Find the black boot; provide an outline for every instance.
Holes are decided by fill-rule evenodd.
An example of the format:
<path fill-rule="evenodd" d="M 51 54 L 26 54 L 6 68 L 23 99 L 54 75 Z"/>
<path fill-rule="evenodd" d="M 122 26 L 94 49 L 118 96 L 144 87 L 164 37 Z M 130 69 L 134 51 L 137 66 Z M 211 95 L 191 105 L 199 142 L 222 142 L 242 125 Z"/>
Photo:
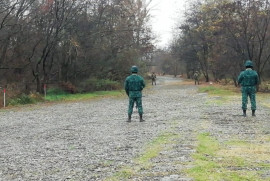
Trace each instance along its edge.
<path fill-rule="evenodd" d="M 128 115 L 128 117 L 127 122 L 131 122 L 131 115 Z"/>
<path fill-rule="evenodd" d="M 246 117 L 246 110 L 243 110 L 243 116 Z"/>
<path fill-rule="evenodd" d="M 142 117 L 142 114 L 140 114 L 140 122 L 144 122 L 145 121 Z"/>
<path fill-rule="evenodd" d="M 252 110 L 252 116 L 257 116 L 255 114 L 255 110 Z"/>

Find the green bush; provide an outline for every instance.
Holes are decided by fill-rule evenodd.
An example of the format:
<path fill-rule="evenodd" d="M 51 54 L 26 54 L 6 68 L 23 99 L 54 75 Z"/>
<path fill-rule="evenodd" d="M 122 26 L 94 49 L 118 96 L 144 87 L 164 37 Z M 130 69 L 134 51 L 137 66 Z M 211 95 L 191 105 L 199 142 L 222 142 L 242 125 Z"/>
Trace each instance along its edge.
<path fill-rule="evenodd" d="M 47 90 L 46 96 L 46 100 L 51 101 L 53 101 L 62 100 L 64 97 L 69 96 L 70 93 L 69 93 L 65 91 L 60 88 L 51 88 Z"/>
<path fill-rule="evenodd" d="M 121 84 L 119 82 L 110 80 L 108 79 L 103 79 L 91 78 L 84 81 L 78 86 L 81 92 L 85 92 L 100 91 L 117 90 L 122 88 Z"/>
<path fill-rule="evenodd" d="M 64 95 L 69 94 L 67 92 L 59 88 L 51 88 L 47 90 L 47 95 Z"/>
<path fill-rule="evenodd" d="M 23 105 L 28 104 L 32 104 L 38 102 L 34 99 L 36 98 L 31 97 L 31 95 L 21 94 L 19 97 L 12 99 L 9 101 L 9 105 L 17 105 L 21 104 Z"/>

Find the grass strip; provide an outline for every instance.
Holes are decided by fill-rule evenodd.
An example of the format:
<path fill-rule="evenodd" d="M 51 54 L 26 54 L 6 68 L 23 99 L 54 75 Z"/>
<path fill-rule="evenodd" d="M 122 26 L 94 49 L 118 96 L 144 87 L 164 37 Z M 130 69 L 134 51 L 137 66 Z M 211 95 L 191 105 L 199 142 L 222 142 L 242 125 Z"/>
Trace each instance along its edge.
<path fill-rule="evenodd" d="M 123 167 L 111 177 L 106 179 L 106 181 L 110 181 L 125 180 L 132 178 L 134 176 L 139 175 L 141 170 L 142 171 L 151 170 L 152 166 L 151 160 L 159 156 L 160 152 L 161 152 L 167 148 L 166 145 L 170 145 L 173 141 L 175 138 L 179 137 L 179 135 L 174 133 L 168 132 L 164 132 L 159 135 L 149 143 L 145 146 L 144 150 L 138 157 L 134 159 L 135 164 L 136 165 L 132 167 L 130 166 L 125 166 Z"/>
<path fill-rule="evenodd" d="M 90 93 L 68 94 L 51 94 L 47 95 L 45 100 L 48 101 L 69 101 L 82 100 L 86 100 L 95 98 L 104 97 L 118 96 L 123 94 L 123 91 L 98 91 L 96 92 Z"/>
<path fill-rule="evenodd" d="M 208 94 L 211 99 L 209 99 L 206 103 L 206 104 L 211 105 L 216 105 L 220 106 L 227 103 L 230 103 L 231 100 L 235 100 L 237 95 L 239 97 L 241 96 L 240 93 L 237 93 L 235 88 L 231 87 L 227 87 L 218 85 L 211 85 L 209 86 L 203 86 L 199 87 L 198 91 L 201 93 L 208 93 Z"/>
<path fill-rule="evenodd" d="M 198 145 L 196 151 L 192 156 L 194 160 L 193 167 L 187 170 L 186 171 L 189 176 L 193 178 L 197 181 L 206 181 L 204 180 L 213 181 L 219 180 L 232 181 L 261 181 L 266 179 L 262 176 L 265 171 L 269 170 L 270 165 L 266 158 L 269 158 L 269 147 L 262 144 L 253 144 L 243 141 L 232 142 L 232 141 L 225 143 L 221 147 L 221 145 L 215 138 L 211 137 L 209 133 L 203 133 L 198 135 Z M 251 158 L 250 155 L 254 155 Z"/>
<path fill-rule="evenodd" d="M 229 96 L 239 94 L 234 91 L 236 90 L 232 90 L 228 88 L 230 87 L 224 87 L 216 85 L 212 85 L 210 86 L 203 86 L 199 87 L 199 92 L 203 93 L 207 93 L 211 95 L 222 96 Z"/>

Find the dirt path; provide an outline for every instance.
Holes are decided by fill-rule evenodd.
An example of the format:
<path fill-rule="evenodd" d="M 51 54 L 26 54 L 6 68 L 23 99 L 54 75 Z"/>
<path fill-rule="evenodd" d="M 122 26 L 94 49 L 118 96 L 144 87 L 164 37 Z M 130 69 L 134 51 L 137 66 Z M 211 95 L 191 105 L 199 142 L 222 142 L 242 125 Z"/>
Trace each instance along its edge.
<path fill-rule="evenodd" d="M 18 111 L 7 110 L 0 113 L 0 180 L 125 180 L 158 180 L 167 181 L 180 180 L 184 181 L 193 180 L 182 171 L 193 166 L 193 161 L 191 156 L 195 151 L 197 144 L 197 135 L 206 132 L 214 136 L 221 142 L 233 139 L 242 139 L 258 141 L 264 141 L 269 145 L 269 140 L 258 139 L 270 136 L 269 109 L 258 105 L 257 117 L 241 118 L 240 101 L 240 95 L 222 105 L 216 104 L 220 97 L 210 97 L 206 94 L 197 92 L 197 86 L 180 84 L 180 78 L 158 77 L 157 86 L 144 90 L 143 104 L 146 122 L 140 123 L 137 111 L 134 112 L 131 123 L 126 122 L 128 97 L 116 98 L 108 98 L 94 101 L 52 105 L 48 107 L 41 106 L 30 109 L 29 108 Z M 269 172 L 263 172 L 265 178 L 270 178 Z"/>

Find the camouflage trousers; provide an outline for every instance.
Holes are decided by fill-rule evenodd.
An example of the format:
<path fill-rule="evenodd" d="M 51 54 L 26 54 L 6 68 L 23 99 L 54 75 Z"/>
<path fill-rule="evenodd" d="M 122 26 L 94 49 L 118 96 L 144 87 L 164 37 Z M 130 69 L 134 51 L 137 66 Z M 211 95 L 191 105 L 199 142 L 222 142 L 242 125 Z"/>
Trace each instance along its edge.
<path fill-rule="evenodd" d="M 247 110 L 248 98 L 248 97 L 250 98 L 251 106 L 251 110 L 256 110 L 256 87 L 254 86 L 246 86 L 241 88 L 242 94 L 242 108 L 243 110 Z"/>
<path fill-rule="evenodd" d="M 195 79 L 195 85 L 197 85 L 198 84 L 199 86 L 199 80 L 195 78 L 194 81 Z"/>
<path fill-rule="evenodd" d="M 131 116 L 133 112 L 134 104 L 135 102 L 138 109 L 139 114 L 143 114 L 142 99 L 141 97 L 137 97 L 131 98 L 130 96 L 129 101 L 128 115 L 129 115 Z"/>

